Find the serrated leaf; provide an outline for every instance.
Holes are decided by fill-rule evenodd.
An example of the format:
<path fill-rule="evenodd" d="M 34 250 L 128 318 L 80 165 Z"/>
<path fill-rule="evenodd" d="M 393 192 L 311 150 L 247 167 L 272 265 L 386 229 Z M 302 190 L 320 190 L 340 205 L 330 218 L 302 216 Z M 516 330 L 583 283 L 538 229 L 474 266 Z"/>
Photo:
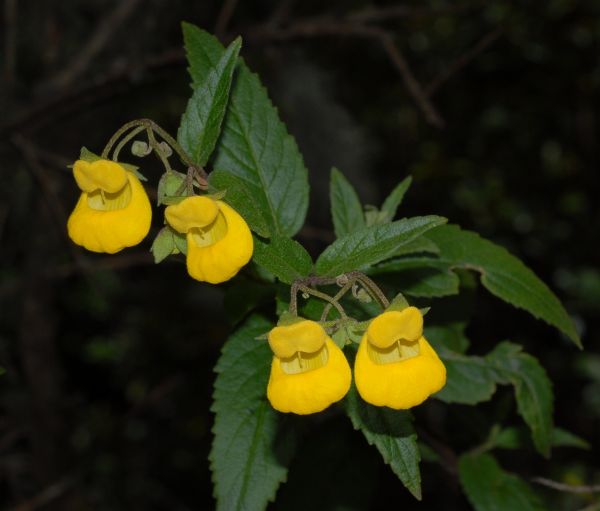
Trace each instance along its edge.
<path fill-rule="evenodd" d="M 187 60 L 189 65 L 188 69 L 193 81 L 192 88 L 199 86 L 212 69 L 217 66 L 223 52 L 223 47 L 214 36 L 190 23 L 182 22 L 182 28 Z"/>
<path fill-rule="evenodd" d="M 231 204 L 244 219 L 248 224 L 252 231 L 263 237 L 269 237 L 270 230 L 268 220 L 263 209 L 258 207 L 254 199 L 255 195 L 252 188 L 245 182 L 237 176 L 224 171 L 217 170 L 210 173 L 209 178 L 209 183 L 214 190 L 222 191 L 226 191 L 226 202 Z"/>
<path fill-rule="evenodd" d="M 412 177 L 408 176 L 398 184 L 385 200 L 381 208 L 381 212 L 384 214 L 387 221 L 392 221 L 396 214 L 397 210 L 403 199 L 405 194 L 412 183 Z"/>
<path fill-rule="evenodd" d="M 266 398 L 266 388 L 271 364 L 272 354 L 266 341 L 254 339 L 272 327 L 271 323 L 259 316 L 252 316 L 225 344 L 215 369 L 217 373 L 212 410 L 216 415 L 213 429 L 214 439 L 210 457 L 218 510 L 263 510 L 273 498 L 280 483 L 286 479 L 288 465 L 294 450 L 295 442 L 291 435 L 282 435 L 279 427 L 282 416 L 273 410 Z"/>
<path fill-rule="evenodd" d="M 423 259 L 424 264 L 441 265 L 447 268 L 464 268 L 477 271 L 481 274 L 481 282 L 491 293 L 508 302 L 531 313 L 534 317 L 542 319 L 568 336 L 576 345 L 581 347 L 580 339 L 573 322 L 556 296 L 528 267 L 502 247 L 482 238 L 478 234 L 463 230 L 453 224 L 430 231 L 427 236 L 440 248 L 439 258 Z"/>
<path fill-rule="evenodd" d="M 553 400 L 552 385 L 544 369 L 534 357 L 522 351 L 522 347 L 506 341 L 499 344 L 486 358 L 488 365 L 496 371 L 498 383 L 509 383 L 514 386 L 518 412 L 530 428 L 535 445 L 538 451 L 545 456 L 549 456 L 552 443 L 553 419 Z"/>
<path fill-rule="evenodd" d="M 323 252 L 316 262 L 316 271 L 320 275 L 336 276 L 349 271 L 366 268 L 393 256 L 403 245 L 412 241 L 427 231 L 446 222 L 445 218 L 433 215 L 400 220 L 387 224 L 364 228 L 356 232 L 338 239 Z"/>
<path fill-rule="evenodd" d="M 461 484 L 470 502 L 477 511 L 543 511 L 545 508 L 539 498 L 528 484 L 515 475 L 503 470 L 492 455 L 485 453 L 480 455 L 469 454 L 461 456 L 459 460 L 459 476 Z"/>
<path fill-rule="evenodd" d="M 419 467 L 420 457 L 417 441 L 417 436 L 412 425 L 412 418 L 410 412 L 401 410 L 393 410 L 386 407 L 376 407 L 364 402 L 360 397 L 353 384 L 345 400 L 345 409 L 352 422 L 354 428 L 361 431 L 369 443 L 377 448 L 384 460 L 392 469 L 404 485 L 417 499 L 421 500 L 421 480 Z"/>
<path fill-rule="evenodd" d="M 486 360 L 481 357 L 464 355 L 454 352 L 442 347 L 436 346 L 436 351 L 446 366 L 447 374 L 447 381 L 442 390 L 435 394 L 436 398 L 448 403 L 474 404 L 487 401 L 492 397 L 496 389 L 495 373 L 488 365 Z"/>
<path fill-rule="evenodd" d="M 362 206 L 358 196 L 354 188 L 340 171 L 335 167 L 331 169 L 330 184 L 330 205 L 335 235 L 339 238 L 365 227 L 365 219 Z"/>
<path fill-rule="evenodd" d="M 157 264 L 173 253 L 175 246 L 172 229 L 167 226 L 160 230 L 154 240 L 150 249 L 154 257 L 154 262 Z"/>
<path fill-rule="evenodd" d="M 440 297 L 454 295 L 459 292 L 459 279 L 457 275 L 448 269 L 424 265 L 421 258 L 405 257 L 407 258 L 393 259 L 368 270 L 369 275 L 385 275 L 386 281 L 394 284 L 406 294 L 419 297 Z"/>
<path fill-rule="evenodd" d="M 291 284 L 295 279 L 308 276 L 312 270 L 313 264 L 312 259 L 308 253 L 301 244 L 292 239 L 284 237 L 273 237 L 268 244 L 255 236 L 253 258 L 254 262 L 266 269 L 276 276 L 280 281 L 287 284 Z"/>
<path fill-rule="evenodd" d="M 284 235 L 293 236 L 303 225 L 308 204 L 308 189 L 307 172 L 295 141 L 287 132 L 258 77 L 254 74 L 240 61 L 230 96 L 228 110 L 225 117 L 221 136 L 215 149 L 213 167 L 237 176 L 249 190 L 256 208 L 260 209 L 267 223 L 268 231 L 264 236 Z M 202 45 L 202 50 L 189 48 L 190 72 L 195 83 L 199 82 L 208 65 L 214 66 L 221 57 L 223 49 L 214 37 L 191 25 L 185 24 L 184 28 L 185 44 Z M 244 206 L 234 198 L 229 198 L 231 205 L 239 211 Z M 195 57 L 202 61 L 196 64 Z"/>
<path fill-rule="evenodd" d="M 223 54 L 216 66 L 211 69 L 202 82 L 195 89 L 182 117 L 178 133 L 178 141 L 184 150 L 189 154 L 193 161 L 202 166 L 206 164 L 214 148 L 221 131 L 221 126 L 226 112 L 233 75 L 241 45 L 241 38 L 234 40 Z"/>

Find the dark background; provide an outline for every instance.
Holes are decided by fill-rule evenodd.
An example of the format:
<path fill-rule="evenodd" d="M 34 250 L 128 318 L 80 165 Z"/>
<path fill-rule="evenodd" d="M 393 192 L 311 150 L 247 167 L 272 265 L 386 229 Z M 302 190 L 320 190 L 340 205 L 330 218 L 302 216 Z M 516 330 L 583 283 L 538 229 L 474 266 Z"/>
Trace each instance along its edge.
<path fill-rule="evenodd" d="M 473 353 L 485 353 L 498 341 L 510 337 L 540 359 L 554 383 L 557 424 L 591 441 L 591 452 L 559 447 L 548 462 L 530 450 L 498 453 L 501 464 L 527 478 L 542 476 L 573 484 L 599 483 L 600 380 L 598 198 L 600 83 L 600 3 L 592 1 L 488 2 L 244 1 L 70 0 L 59 2 L 3 0 L 0 106 L 0 365 L 7 371 L 0 378 L 0 506 L 17 509 L 180 510 L 212 508 L 208 455 L 213 417 L 209 411 L 215 361 L 231 326 L 222 303 L 237 296 L 236 281 L 217 288 L 192 281 L 176 258 L 155 267 L 148 252 L 150 241 L 110 257 L 86 253 L 66 238 L 66 219 L 79 194 L 68 168 L 83 145 L 98 153 L 117 127 L 134 118 L 150 117 L 174 134 L 190 93 L 179 24 L 184 19 L 219 35 L 225 43 L 242 33 L 244 59 L 258 72 L 305 157 L 312 187 L 308 222 L 298 237 L 315 256 L 333 238 L 328 201 L 329 168 L 334 164 L 349 177 L 366 203 L 378 205 L 398 181 L 410 173 L 415 179 L 400 216 L 435 213 L 506 246 L 535 270 L 562 299 L 581 331 L 586 350 L 582 353 L 554 330 L 480 291 L 469 331 Z M 404 509 L 469 509 L 453 472 L 423 463 L 424 501 L 419 505 L 336 412 L 309 419 L 302 451 L 280 493 L 279 509 L 379 509 L 395 503 Z M 501 390 L 492 401 L 476 410 L 431 402 L 416 410 L 417 425 L 433 425 L 436 436 L 459 453 L 481 442 L 497 416 L 519 425 L 509 391 Z M 554 509 L 597 509 L 598 496 L 575 496 L 536 486 Z M 154 184 L 161 170 L 145 159 L 143 170 Z M 161 224 L 155 209 L 154 233 Z"/>

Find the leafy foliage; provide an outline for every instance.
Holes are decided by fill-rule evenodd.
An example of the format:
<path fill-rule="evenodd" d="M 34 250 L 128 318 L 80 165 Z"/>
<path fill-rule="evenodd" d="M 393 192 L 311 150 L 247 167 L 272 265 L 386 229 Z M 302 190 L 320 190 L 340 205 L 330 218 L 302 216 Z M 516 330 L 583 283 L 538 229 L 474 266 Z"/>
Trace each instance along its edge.
<path fill-rule="evenodd" d="M 267 401 L 265 394 L 272 354 L 267 343 L 256 339 L 273 325 L 259 316 L 252 316 L 245 323 L 224 345 L 221 356 L 215 368 L 217 373 L 212 410 L 216 415 L 213 429 L 214 441 L 210 457 L 218 508 L 224 510 L 263 509 L 274 496 L 280 483 L 286 478 L 288 464 L 294 450 L 293 431 L 283 435 L 281 429 L 281 417 L 271 407 Z"/>
<path fill-rule="evenodd" d="M 410 412 L 393 410 L 386 408 L 376 407 L 364 402 L 359 396 L 353 385 L 345 399 L 347 413 L 350 418 L 355 429 L 362 431 L 370 445 L 374 445 L 382 456 L 385 462 L 389 465 L 405 486 L 417 499 L 421 500 L 421 479 L 419 467 L 420 456 L 417 444 L 417 436 L 412 425 L 412 418 Z"/>
<path fill-rule="evenodd" d="M 503 470 L 492 455 L 485 453 L 481 454 L 467 454 L 460 457 L 459 464 L 459 474 L 461 483 L 469 500 L 476 511 L 498 511 L 502 510 L 521 511 L 541 511 L 545 509 L 539 498 L 527 484 L 518 477 Z"/>
<path fill-rule="evenodd" d="M 202 166 L 206 164 L 214 148 L 221 131 L 221 124 L 226 112 L 233 75 L 241 45 L 241 38 L 236 38 L 223 54 L 218 63 L 195 88 L 194 92 L 182 117 L 178 133 L 178 141 L 195 162 Z"/>
<path fill-rule="evenodd" d="M 395 216 L 396 216 L 397 210 L 401 203 L 412 182 L 412 177 L 409 176 L 399 183 L 392 191 L 385 200 L 381 208 L 381 212 L 385 215 L 385 221 L 392 221 Z"/>
<path fill-rule="evenodd" d="M 549 456 L 552 442 L 553 429 L 552 424 L 553 402 L 552 385 L 545 371 L 535 358 L 521 351 L 521 346 L 508 342 L 502 342 L 486 357 L 491 367 L 496 371 L 499 382 L 512 384 L 515 389 L 518 411 L 530 428 L 536 448 L 545 456 Z"/>
<path fill-rule="evenodd" d="M 335 276 L 348 271 L 367 268 L 393 256 L 402 246 L 414 240 L 429 230 L 444 223 L 447 219 L 432 215 L 423 217 L 414 217 L 372 227 L 367 227 L 338 239 L 321 254 L 316 263 L 316 272 L 321 275 Z"/>
<path fill-rule="evenodd" d="M 256 263 L 272 273 L 282 282 L 290 284 L 296 279 L 307 276 L 312 269 L 313 265 L 311 257 L 301 244 L 289 238 L 281 237 L 273 237 L 268 244 L 255 237 L 255 245 L 253 258 Z"/>
<path fill-rule="evenodd" d="M 580 347 L 580 340 L 573 323 L 561 303 L 547 286 L 528 268 L 519 260 L 502 247 L 482 238 L 475 233 L 463 230 L 454 225 L 447 225 L 432 231 L 426 236 L 440 248 L 440 257 L 431 260 L 421 259 L 425 265 L 432 265 L 450 271 L 456 267 L 478 271 L 481 275 L 481 282 L 490 292 L 509 303 L 526 310 L 536 317 L 544 320 L 564 333 Z"/>
<path fill-rule="evenodd" d="M 226 173 L 236 177 L 253 199 L 250 204 L 237 193 L 226 198 L 240 212 L 252 207 L 257 211 L 251 217 L 261 217 L 259 234 L 266 236 L 285 235 L 292 236 L 299 230 L 304 221 L 308 204 L 307 172 L 295 141 L 287 132 L 258 77 L 249 71 L 244 62 L 239 62 L 221 134 L 213 159 L 213 167 L 222 174 Z M 185 24 L 184 32 L 192 79 L 196 85 L 202 83 L 207 70 L 217 67 L 224 50 L 214 37 L 191 25 Z M 218 181 L 211 184 L 218 188 Z"/>
<path fill-rule="evenodd" d="M 334 168 L 331 170 L 330 191 L 331 214 L 333 221 L 335 234 L 339 238 L 365 227 L 365 220 L 362 206 L 356 192 L 352 186 L 344 176 L 338 169 Z"/>

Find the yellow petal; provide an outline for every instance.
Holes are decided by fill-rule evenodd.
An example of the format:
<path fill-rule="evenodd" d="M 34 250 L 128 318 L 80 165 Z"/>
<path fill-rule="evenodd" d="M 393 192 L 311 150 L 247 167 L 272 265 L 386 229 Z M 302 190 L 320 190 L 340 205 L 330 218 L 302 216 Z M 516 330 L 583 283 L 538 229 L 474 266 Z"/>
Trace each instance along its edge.
<path fill-rule="evenodd" d="M 233 208 L 221 201 L 215 201 L 226 224 L 226 230 L 223 236 L 213 243 L 205 246 L 199 246 L 194 239 L 198 233 L 191 229 L 187 235 L 187 256 L 186 260 L 188 272 L 194 279 L 215 284 L 227 281 L 237 274 L 240 269 L 251 260 L 253 249 L 253 239 L 249 228 L 245 221 Z"/>
<path fill-rule="evenodd" d="M 119 194 L 129 194 L 129 201 L 120 208 L 109 210 L 94 209 L 90 204 L 97 205 L 98 197 L 86 192 L 82 193 L 74 210 L 69 218 L 67 226 L 70 238 L 77 244 L 93 252 L 115 253 L 126 247 L 134 246 L 143 240 L 149 231 L 151 222 L 151 206 L 145 190 L 137 177 L 133 173 L 126 171 L 128 183 Z M 113 196 L 107 194 L 107 199 L 115 204 L 123 202 L 122 198 L 117 194 Z"/>
<path fill-rule="evenodd" d="M 187 198 L 175 205 L 168 206 L 165 210 L 165 218 L 172 228 L 181 233 L 184 234 L 194 228 L 202 228 L 212 223 L 219 212 L 219 208 L 216 201 L 208 197 L 202 196 L 193 196 Z"/>
<path fill-rule="evenodd" d="M 111 193 L 115 193 L 121 190 L 127 183 L 126 170 L 116 162 L 108 160 L 100 160 L 92 162 L 88 162 L 83 160 L 77 160 L 73 167 L 73 175 L 80 189 L 85 192 L 92 192 L 96 190 L 102 190 Z"/>
<path fill-rule="evenodd" d="M 313 353 L 318 351 L 325 343 L 327 336 L 323 328 L 316 321 L 305 320 L 285 326 L 279 326 L 272 329 L 268 335 L 268 340 L 271 348 L 277 357 L 282 358 L 290 358 L 294 356 L 296 352 Z"/>
<path fill-rule="evenodd" d="M 406 409 L 419 405 L 432 394 L 442 389 L 446 381 L 446 370 L 444 365 L 428 342 L 423 336 L 418 339 L 419 355 L 393 363 L 378 364 L 369 355 L 367 333 L 362 338 L 355 361 L 354 376 L 357 389 L 364 400 L 376 406 L 387 406 L 394 409 Z"/>
<path fill-rule="evenodd" d="M 369 341 L 375 346 L 381 348 L 386 348 L 403 339 L 410 341 L 416 341 L 422 336 L 423 328 L 423 318 L 419 310 L 415 307 L 410 306 L 401 311 L 391 311 L 385 312 L 376 317 L 369 325 L 367 332 Z"/>
<path fill-rule="evenodd" d="M 327 362 L 324 366 L 297 374 L 288 374 L 281 368 L 281 361 L 277 356 L 273 357 L 269 382 L 267 389 L 267 396 L 273 408 L 281 412 L 290 412 L 302 415 L 320 412 L 332 404 L 342 399 L 349 390 L 351 381 L 351 371 L 348 363 L 342 351 L 330 338 L 326 337 Z"/>

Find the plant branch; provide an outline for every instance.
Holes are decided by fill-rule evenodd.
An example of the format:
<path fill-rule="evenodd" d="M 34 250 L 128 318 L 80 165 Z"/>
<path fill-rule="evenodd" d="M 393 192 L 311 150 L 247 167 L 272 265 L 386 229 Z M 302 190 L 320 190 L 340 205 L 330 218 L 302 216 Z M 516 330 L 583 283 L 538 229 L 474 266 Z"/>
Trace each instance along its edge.
<path fill-rule="evenodd" d="M 68 65 L 42 86 L 46 92 L 63 89 L 72 83 L 81 75 L 85 72 L 89 65 L 94 59 L 114 38 L 114 34 L 119 28 L 136 10 L 141 0 L 120 0 L 115 2 L 115 8 L 105 17 L 98 23 L 95 32 L 88 38 L 86 43 Z"/>
<path fill-rule="evenodd" d="M 585 493 L 596 493 L 600 492 L 600 485 L 571 485 L 554 481 L 553 480 L 541 477 L 535 477 L 530 480 L 533 482 L 559 491 L 578 494 Z"/>
<path fill-rule="evenodd" d="M 456 74 L 457 74 L 474 60 L 497 40 L 503 34 L 503 28 L 498 26 L 487 34 L 470 49 L 451 63 L 436 77 L 425 87 L 425 95 L 429 98 L 433 96 L 442 86 Z"/>
<path fill-rule="evenodd" d="M 264 25 L 248 32 L 246 37 L 252 40 L 260 42 L 266 40 L 284 41 L 299 38 L 306 38 L 328 36 L 344 36 L 364 38 L 378 42 L 402 78 L 409 93 L 423 114 L 428 123 L 438 128 L 444 128 L 444 121 L 425 93 L 410 67 L 405 57 L 395 43 L 391 33 L 381 28 L 356 22 L 348 18 L 340 20 L 328 18 L 316 18 L 301 21 L 283 28 L 274 28 L 268 25 Z"/>

